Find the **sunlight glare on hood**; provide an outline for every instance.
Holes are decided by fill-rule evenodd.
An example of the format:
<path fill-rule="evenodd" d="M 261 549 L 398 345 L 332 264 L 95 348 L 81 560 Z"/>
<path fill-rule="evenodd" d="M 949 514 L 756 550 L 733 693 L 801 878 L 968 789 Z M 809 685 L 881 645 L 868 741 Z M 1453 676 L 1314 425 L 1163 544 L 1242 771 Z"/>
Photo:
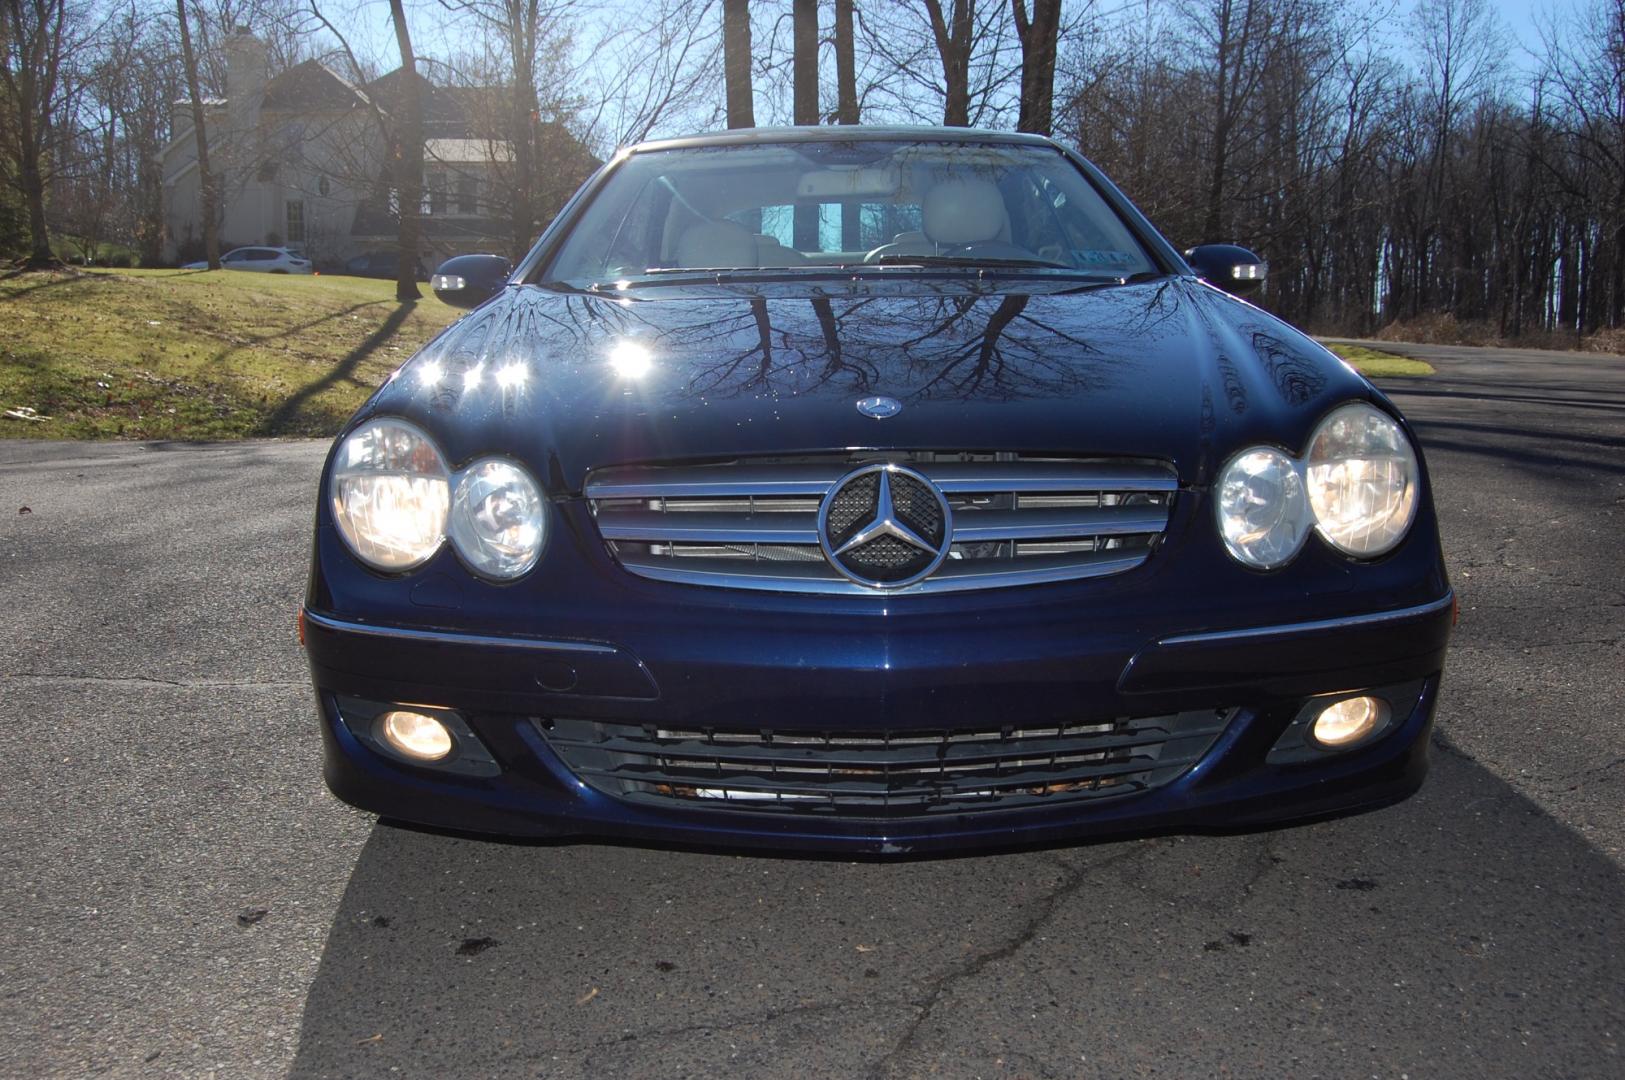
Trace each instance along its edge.
<path fill-rule="evenodd" d="M 634 341 L 622 340 L 611 349 L 609 356 L 610 365 L 620 377 L 630 379 L 638 379 L 648 374 L 653 365 L 652 354 L 646 346 Z"/>

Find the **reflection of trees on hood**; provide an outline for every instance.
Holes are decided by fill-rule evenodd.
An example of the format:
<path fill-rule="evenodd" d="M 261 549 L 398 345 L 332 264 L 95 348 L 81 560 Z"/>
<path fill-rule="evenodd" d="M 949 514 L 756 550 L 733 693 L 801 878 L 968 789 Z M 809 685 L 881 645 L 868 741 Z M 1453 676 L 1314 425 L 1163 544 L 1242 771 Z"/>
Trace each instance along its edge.
<path fill-rule="evenodd" d="M 1184 328 L 1177 318 L 1179 290 L 1159 287 L 1103 290 L 1084 296 L 966 292 L 906 295 L 848 293 L 778 298 L 756 288 L 727 294 L 671 294 L 645 299 L 522 290 L 468 316 L 421 355 L 417 364 L 437 363 L 443 377 L 433 391 L 436 407 L 455 406 L 464 373 L 482 364 L 489 370 L 508 362 L 525 362 L 542 379 L 603 360 L 620 341 L 635 341 L 648 349 L 675 396 L 797 395 L 821 392 L 864 394 L 880 390 L 908 400 L 1017 400 L 1072 394 L 1110 386 L 1152 350 L 1154 340 Z"/>
<path fill-rule="evenodd" d="M 1323 393 L 1328 379 L 1318 363 L 1282 339 L 1263 332 L 1255 332 L 1252 336 L 1253 347 L 1269 372 L 1271 380 L 1285 403 L 1294 406 L 1303 405 Z"/>
<path fill-rule="evenodd" d="M 913 298 L 840 300 L 820 296 L 809 301 L 810 321 L 792 301 L 768 303 L 754 297 L 750 312 L 703 324 L 697 337 L 719 343 L 733 337 L 731 350 L 693 363 L 685 391 L 727 396 L 761 392 L 801 393 L 828 387 L 858 394 L 881 388 L 910 400 L 941 400 L 973 397 L 1009 400 L 1078 392 L 1117 378 L 1116 366 L 1105 363 L 1106 348 L 1072 330 L 1032 313 L 1033 297 L 1009 294 L 998 299 L 962 295 Z M 697 336 L 683 328 L 665 328 L 663 341 L 692 348 Z"/>

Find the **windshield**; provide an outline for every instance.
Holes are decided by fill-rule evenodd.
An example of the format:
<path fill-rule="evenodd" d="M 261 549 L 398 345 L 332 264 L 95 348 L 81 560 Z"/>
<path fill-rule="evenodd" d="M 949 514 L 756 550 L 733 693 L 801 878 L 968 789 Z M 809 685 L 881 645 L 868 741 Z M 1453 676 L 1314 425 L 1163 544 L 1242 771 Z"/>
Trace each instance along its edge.
<path fill-rule="evenodd" d="M 1156 266 L 1125 224 L 1065 156 L 1051 148 L 1019 145 L 853 140 L 657 150 L 636 154 L 616 169 L 572 229 L 545 276 L 581 287 L 681 271 L 816 270 L 865 266 L 896 270 L 917 265 L 1066 270 L 1116 279 L 1156 271 Z"/>

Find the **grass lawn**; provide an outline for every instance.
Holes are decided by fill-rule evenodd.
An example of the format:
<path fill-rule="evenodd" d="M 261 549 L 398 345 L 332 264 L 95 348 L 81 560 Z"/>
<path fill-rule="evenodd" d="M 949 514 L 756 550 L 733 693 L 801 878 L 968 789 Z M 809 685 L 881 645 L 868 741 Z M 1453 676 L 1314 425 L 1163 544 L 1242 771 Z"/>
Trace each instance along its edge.
<path fill-rule="evenodd" d="M 0 419 L 0 437 L 199 439 L 331 434 L 387 375 L 460 312 L 431 296 L 405 307 L 394 302 L 392 282 L 336 276 L 304 277 L 224 271 L 96 270 L 74 274 L 29 273 L 0 278 L 0 411 L 29 407 L 48 421 Z"/>
<path fill-rule="evenodd" d="M 224 271 L 96 270 L 66 274 L 20 274 L 0 279 L 0 411 L 31 408 L 43 421 L 0 418 L 0 437 L 222 439 L 256 436 L 330 435 L 392 370 L 460 313 L 428 295 L 415 305 L 397 305 L 391 282 L 336 276 L 302 277 Z M 1332 345 L 1332 349 L 1370 377 L 1433 374 L 1428 364 L 1358 346 Z"/>
<path fill-rule="evenodd" d="M 1347 361 L 1368 378 L 1429 376 L 1435 373 L 1435 369 L 1425 362 L 1361 346 L 1328 343 L 1327 348 Z"/>

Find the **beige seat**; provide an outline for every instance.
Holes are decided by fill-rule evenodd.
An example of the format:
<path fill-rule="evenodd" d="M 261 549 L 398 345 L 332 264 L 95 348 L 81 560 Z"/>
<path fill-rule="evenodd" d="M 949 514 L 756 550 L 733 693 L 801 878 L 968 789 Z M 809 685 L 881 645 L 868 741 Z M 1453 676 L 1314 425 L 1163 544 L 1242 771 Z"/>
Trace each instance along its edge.
<path fill-rule="evenodd" d="M 810 261 L 806 255 L 784 244 L 775 238 L 761 234 L 755 234 L 754 239 L 756 247 L 757 267 L 782 267 L 807 265 Z"/>
<path fill-rule="evenodd" d="M 928 191 L 922 204 L 922 231 L 899 233 L 892 242 L 872 250 L 865 258 L 865 262 L 876 262 L 887 256 L 931 255 L 967 245 L 993 242 L 1008 243 L 1010 235 L 1009 220 L 1002 195 L 991 181 L 976 179 L 957 179 L 940 182 Z"/>
<path fill-rule="evenodd" d="M 757 252 L 758 248 L 755 235 L 743 226 L 726 220 L 706 220 L 686 229 L 677 242 L 675 253 L 676 265 L 685 268 L 754 268 L 760 265 Z"/>
<path fill-rule="evenodd" d="M 943 181 L 927 192 L 922 207 L 922 229 L 928 240 L 945 248 L 994 241 L 1008 241 L 1010 234 L 1008 217 L 1003 197 L 996 185 L 986 179 Z"/>

